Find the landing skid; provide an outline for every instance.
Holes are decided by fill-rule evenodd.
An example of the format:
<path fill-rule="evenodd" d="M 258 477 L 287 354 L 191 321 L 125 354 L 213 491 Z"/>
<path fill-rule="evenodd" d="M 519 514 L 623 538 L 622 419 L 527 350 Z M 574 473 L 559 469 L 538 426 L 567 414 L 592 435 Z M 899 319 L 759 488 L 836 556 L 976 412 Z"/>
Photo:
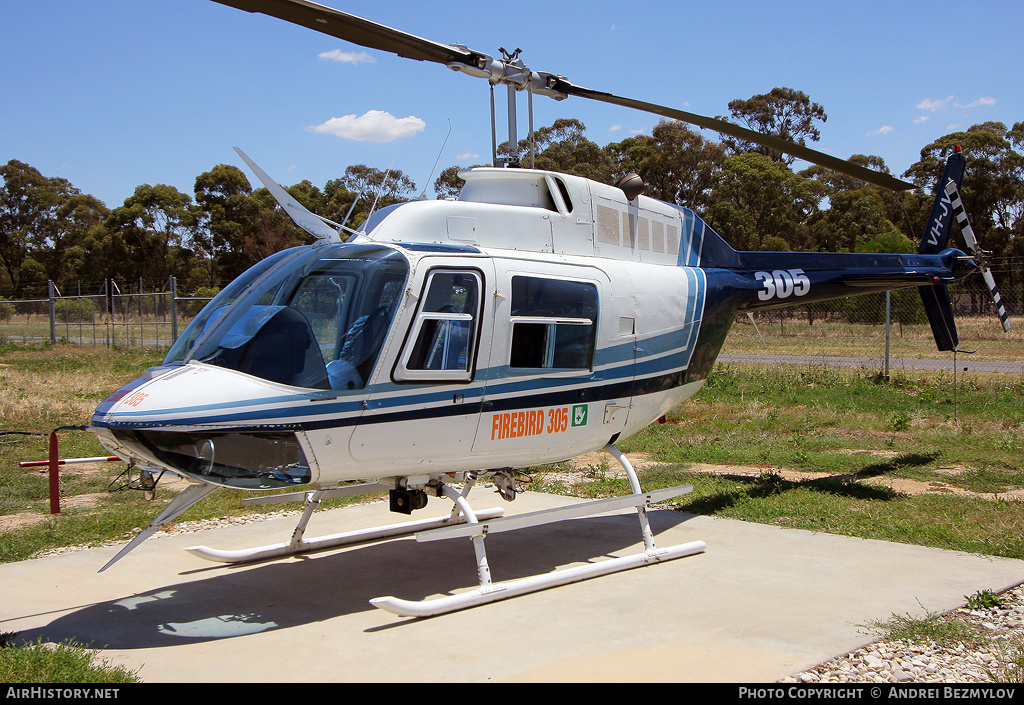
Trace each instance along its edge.
<path fill-rule="evenodd" d="M 387 489 L 384 485 L 367 484 L 297 494 L 304 498 L 305 506 L 290 542 L 232 551 L 195 546 L 185 550 L 208 560 L 226 563 L 251 562 L 329 548 L 414 534 L 418 542 L 468 537 L 472 541 L 476 556 L 479 587 L 444 597 L 415 601 L 388 596 L 369 600 L 373 606 L 403 617 L 428 617 L 626 570 L 693 555 L 704 551 L 707 545 L 700 540 L 661 549 L 656 546 L 646 511 L 650 505 L 693 491 L 692 484 L 643 493 L 635 471 L 627 458 L 613 445 L 604 449 L 614 457 L 626 472 L 632 491 L 631 495 L 580 503 L 558 508 L 505 517 L 500 508 L 474 512 L 467 498 L 476 478 L 469 477 L 461 492 L 441 483 L 439 492 L 453 501 L 453 509 L 448 516 L 335 534 L 308 540 L 303 538 L 307 523 L 322 499 L 343 494 L 349 495 Z M 639 553 L 499 583 L 492 583 L 484 543 L 487 535 L 629 508 L 636 508 L 645 549 Z M 296 495 L 280 495 L 255 499 L 254 503 L 288 501 Z"/>
<path fill-rule="evenodd" d="M 416 534 L 419 542 L 469 536 L 473 542 L 477 560 L 479 587 L 453 595 L 419 601 L 409 601 L 390 596 L 372 599 L 370 604 L 402 617 L 429 617 L 634 568 L 671 560 L 703 552 L 707 546 L 702 540 L 665 548 L 656 548 L 646 509 L 651 504 L 688 493 L 694 488 L 690 485 L 669 488 L 645 494 L 641 492 L 637 475 L 627 458 L 614 446 L 608 445 L 603 449 L 613 455 L 626 472 L 632 491 L 631 495 L 497 519 L 483 523 L 474 515 L 465 497 L 446 485 L 443 490 L 463 511 L 468 520 L 464 526 L 443 528 Z M 499 583 L 492 583 L 483 540 L 488 534 L 545 524 L 630 507 L 636 507 L 646 550 L 636 554 Z"/>
<path fill-rule="evenodd" d="M 465 519 L 454 511 L 447 517 L 414 521 L 329 535 L 309 540 L 304 539 L 305 530 L 311 516 L 323 499 L 339 496 L 348 496 L 388 490 L 386 485 L 364 484 L 298 494 L 305 495 L 303 512 L 289 542 L 238 550 L 222 550 L 199 546 L 187 547 L 186 551 L 210 561 L 225 563 L 241 563 L 258 561 L 407 535 L 420 531 L 464 523 Z M 263 497 L 243 502 L 249 504 L 257 504 L 289 501 L 295 498 L 294 494 Z M 500 508 L 491 508 L 480 513 L 488 519 L 503 516 L 504 510 Z"/>

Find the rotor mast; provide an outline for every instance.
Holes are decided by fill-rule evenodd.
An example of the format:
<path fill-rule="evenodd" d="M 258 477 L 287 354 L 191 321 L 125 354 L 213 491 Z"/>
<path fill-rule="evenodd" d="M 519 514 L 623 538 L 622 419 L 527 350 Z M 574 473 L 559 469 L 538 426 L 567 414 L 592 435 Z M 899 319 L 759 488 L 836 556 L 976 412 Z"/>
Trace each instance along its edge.
<path fill-rule="evenodd" d="M 492 163 L 496 167 L 506 165 L 519 167 L 520 157 L 518 149 L 517 105 L 516 92 L 526 90 L 528 97 L 530 155 L 530 167 L 534 164 L 534 152 L 533 93 L 539 94 L 559 100 L 566 99 L 568 95 L 552 88 L 561 77 L 529 70 L 520 57 L 521 48 L 511 52 L 501 47 L 502 59 L 496 60 L 488 55 L 473 51 L 460 44 L 455 43 L 454 47 L 470 54 L 470 61 L 456 60 L 445 62 L 450 69 L 489 80 L 491 91 Z M 510 156 L 500 159 L 497 153 L 496 132 L 496 113 L 494 99 L 494 86 L 504 84 L 507 89 L 507 119 Z"/>

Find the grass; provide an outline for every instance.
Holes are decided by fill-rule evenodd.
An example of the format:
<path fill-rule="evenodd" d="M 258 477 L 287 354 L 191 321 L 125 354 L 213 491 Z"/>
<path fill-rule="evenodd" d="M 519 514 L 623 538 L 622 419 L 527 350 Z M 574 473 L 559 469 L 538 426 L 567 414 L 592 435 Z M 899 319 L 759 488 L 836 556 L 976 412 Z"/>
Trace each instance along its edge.
<path fill-rule="evenodd" d="M 869 630 L 887 641 L 901 641 L 907 643 L 933 643 L 946 648 L 963 646 L 969 649 L 974 649 L 990 644 L 991 639 L 980 626 L 959 618 L 952 614 L 930 612 L 919 618 L 902 615 L 895 615 L 887 621 L 875 621 L 865 625 Z"/>
<path fill-rule="evenodd" d="M 971 373 L 957 376 L 955 394 L 950 373 L 897 373 L 886 383 L 875 372 L 810 366 L 719 365 L 696 398 L 622 444 L 623 452 L 649 454 L 664 464 L 644 476 L 645 485 L 692 483 L 697 487 L 680 508 L 767 522 L 976 550 L 978 544 L 959 535 L 942 517 L 962 517 L 1006 535 L 998 546 L 994 536 L 985 539 L 986 553 L 1017 556 L 1022 551 L 1010 530 L 1020 525 L 1020 502 L 931 495 L 911 497 L 868 482 L 873 478 L 895 478 L 947 485 L 970 492 L 997 494 L 1024 487 L 1024 376 Z M 86 424 L 94 408 L 106 395 L 161 360 L 161 350 L 121 350 L 68 345 L 8 346 L 0 347 L 0 431 L 0 515 L 48 511 L 46 474 L 17 467 L 20 461 L 47 458 L 47 433 L 55 427 Z M 62 496 L 97 495 L 97 509 L 70 508 L 42 524 L 16 531 L 21 540 L 2 542 L 0 560 L 20 560 L 46 547 L 78 539 L 90 542 L 119 537 L 159 510 L 132 491 L 109 492 L 123 466 L 113 463 L 110 472 L 87 474 L 62 472 Z M 826 473 L 831 477 L 796 481 L 769 474 L 760 478 L 695 472 L 694 464 L 758 467 L 766 471 L 793 470 Z M 107 454 L 91 434 L 71 431 L 60 434 L 61 453 L 67 458 Z M 245 494 L 225 491 L 190 509 L 209 516 L 242 512 L 238 498 Z M 593 496 L 627 490 L 598 474 L 574 484 L 570 491 Z"/>
<path fill-rule="evenodd" d="M 654 424 L 619 445 L 626 454 L 643 453 L 661 463 L 641 474 L 645 489 L 693 483 L 695 491 L 676 501 L 680 511 L 1024 559 L 1024 505 L 1008 493 L 1024 488 L 1024 376 L 974 373 L 958 375 L 955 395 L 949 373 L 897 373 L 885 382 L 875 372 L 811 366 L 718 365 L 697 397 L 668 415 L 666 424 Z M 171 497 L 165 490 L 149 503 L 136 491 L 120 489 L 121 462 L 100 473 L 61 472 L 62 498 L 92 496 L 93 507 L 65 503 L 61 514 L 50 517 L 46 473 L 18 468 L 20 460 L 45 460 L 50 429 L 86 424 L 95 406 L 109 393 L 161 360 L 161 351 L 123 350 L 66 345 L 0 346 L 0 431 L 0 516 L 29 512 L 45 516 L 45 521 L 3 532 L 0 561 L 19 561 L 52 547 L 118 540 L 147 523 Z M 281 506 L 241 507 L 244 492 L 223 490 L 189 509 L 180 521 L 278 510 Z M 595 497 L 629 492 L 624 481 L 591 471 L 568 485 L 546 485 L 540 472 L 533 488 Z M 61 454 L 66 457 L 107 455 L 92 434 L 70 431 L 60 434 Z M 879 479 L 911 481 L 988 495 L 984 498 L 946 494 L 910 495 L 877 483 Z M 754 475 L 725 472 L 730 467 L 756 468 Z M 805 478 L 783 477 L 789 470 L 819 474 Z M 701 466 L 714 466 L 719 471 L 709 474 Z"/>
<path fill-rule="evenodd" d="M 984 611 L 1002 608 L 1007 601 L 1002 596 L 989 590 L 981 590 L 970 596 L 965 596 L 965 608 L 946 613 L 926 612 L 921 618 L 908 615 L 893 615 L 890 619 L 873 621 L 864 625 L 868 632 L 879 639 L 907 644 L 934 645 L 948 652 L 991 650 L 1000 654 L 996 665 L 984 668 L 984 672 L 989 681 L 997 683 L 1020 683 L 1024 673 L 1024 640 L 1015 636 L 998 636 L 984 625 L 985 620 Z"/>
<path fill-rule="evenodd" d="M 141 682 L 136 673 L 99 657 L 96 650 L 83 647 L 73 641 L 56 644 L 38 642 L 20 646 L 14 644 L 16 634 L 0 634 L 0 683 L 60 684 L 81 683 L 104 684 L 122 684 Z"/>
<path fill-rule="evenodd" d="M 833 318 L 825 319 L 817 317 L 812 325 L 806 316 L 785 317 L 785 311 L 756 314 L 756 328 L 748 319 L 740 318 L 731 330 L 722 353 L 729 354 L 807 355 L 848 357 L 882 357 L 885 351 L 885 326 L 881 324 L 855 324 Z M 1024 343 L 1024 327 L 1019 320 L 1013 320 L 1011 332 L 1004 333 L 994 315 L 958 316 L 957 325 L 962 349 L 975 350 L 970 356 L 959 359 L 1022 362 L 1021 350 Z M 938 357 L 929 324 L 923 322 L 919 324 L 893 324 L 890 331 L 890 354 L 895 359 L 933 359 Z"/>

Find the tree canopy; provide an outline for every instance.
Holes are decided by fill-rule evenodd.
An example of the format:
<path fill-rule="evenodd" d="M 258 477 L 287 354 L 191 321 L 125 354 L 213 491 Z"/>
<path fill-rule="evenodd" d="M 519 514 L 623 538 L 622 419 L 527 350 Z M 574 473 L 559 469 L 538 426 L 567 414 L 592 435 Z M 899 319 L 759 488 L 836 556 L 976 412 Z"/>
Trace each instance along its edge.
<path fill-rule="evenodd" d="M 607 183 L 634 171 L 642 176 L 650 196 L 692 208 L 738 249 L 850 251 L 913 250 L 923 228 L 946 156 L 959 144 L 968 158 L 962 194 L 975 231 L 992 255 L 993 268 L 1004 289 L 1022 285 L 1020 269 L 999 265 L 1024 256 L 1024 121 L 1011 126 L 989 121 L 942 137 L 920 149 L 921 158 L 903 175 L 921 188 L 913 192 L 892 192 L 816 166 L 794 173 L 790 157 L 728 138 L 717 143 L 678 121 L 661 120 L 650 133 L 600 146 L 587 137 L 584 123 L 567 117 L 535 131 L 535 167 L 583 176 Z M 294 226 L 264 188 L 254 189 L 240 168 L 220 164 L 197 176 L 191 195 L 166 184 L 141 184 L 123 203 L 111 209 L 62 178 L 44 176 L 34 167 L 13 159 L 0 167 L 0 292 L 16 298 L 32 287 L 54 282 L 177 277 L 182 291 L 223 284 L 257 261 L 283 248 L 311 241 L 311 236 Z M 372 210 L 417 197 L 417 185 L 401 171 L 356 164 L 320 187 L 305 180 L 286 189 L 310 211 L 357 228 Z M 771 92 L 728 103 L 733 122 L 798 143 L 817 140 L 827 113 L 801 91 L 775 87 Z M 458 166 L 450 166 L 432 183 L 437 198 L 455 198 L 461 186 Z M 888 173 L 884 160 L 872 155 L 852 155 L 853 162 Z M 519 154 L 528 154 L 529 144 L 523 139 Z"/>

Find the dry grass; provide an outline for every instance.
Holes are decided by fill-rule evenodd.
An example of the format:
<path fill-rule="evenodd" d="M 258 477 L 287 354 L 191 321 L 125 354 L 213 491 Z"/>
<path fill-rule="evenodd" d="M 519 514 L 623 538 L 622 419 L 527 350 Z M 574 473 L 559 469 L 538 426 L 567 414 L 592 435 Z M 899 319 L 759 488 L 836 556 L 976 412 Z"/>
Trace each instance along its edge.
<path fill-rule="evenodd" d="M 42 349 L 12 349 L 5 353 L 0 368 L 0 421 L 5 429 L 48 431 L 60 425 L 80 425 L 86 423 L 99 402 L 113 391 L 137 376 L 143 369 L 159 361 L 161 353 L 143 351 L 119 352 L 97 347 L 66 345 Z"/>
<path fill-rule="evenodd" d="M 774 318 L 755 316 L 756 328 L 747 318 L 739 318 L 730 331 L 723 353 L 736 353 L 782 355 L 814 355 L 844 357 L 881 357 L 885 351 L 885 325 L 854 324 L 839 320 L 816 320 L 812 326 L 806 318 L 780 319 L 776 313 Z M 988 316 L 962 317 L 956 321 L 962 349 L 976 351 L 969 359 L 991 361 L 1024 361 L 1024 318 L 1011 318 L 1012 330 L 1004 333 L 996 318 Z M 894 323 L 890 335 L 890 356 L 917 359 L 946 359 L 950 354 L 937 352 L 930 328 L 927 324 L 901 326 Z"/>

